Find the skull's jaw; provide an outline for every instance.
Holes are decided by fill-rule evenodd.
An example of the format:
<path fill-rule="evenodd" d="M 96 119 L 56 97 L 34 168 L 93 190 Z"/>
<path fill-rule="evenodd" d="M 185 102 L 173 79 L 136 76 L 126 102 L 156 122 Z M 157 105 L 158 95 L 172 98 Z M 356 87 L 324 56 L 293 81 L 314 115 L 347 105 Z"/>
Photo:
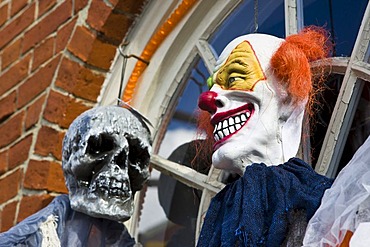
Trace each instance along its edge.
<path fill-rule="evenodd" d="M 92 193 L 85 189 L 80 189 L 74 193 L 70 193 L 71 208 L 76 211 L 81 212 L 93 217 L 98 218 L 103 218 L 116 221 L 122 222 L 128 220 L 132 216 L 134 208 L 134 201 L 132 196 L 125 198 L 110 197 L 106 195 L 102 195 L 101 193 Z"/>
<path fill-rule="evenodd" d="M 221 145 L 235 134 L 247 124 L 249 120 L 254 114 L 254 105 L 251 103 L 249 103 L 235 109 L 230 110 L 226 112 L 219 113 L 212 117 L 211 124 L 215 125 L 213 133 L 214 134 L 214 138 L 216 142 L 213 147 L 214 150 L 218 149 Z"/>
<path fill-rule="evenodd" d="M 116 165 L 112 165 L 110 170 L 102 171 L 91 178 L 91 180 L 84 180 L 76 178 L 77 183 L 75 188 L 70 188 L 71 207 L 75 210 L 97 218 L 104 218 L 117 221 L 124 221 L 131 217 L 133 210 L 133 195 L 127 174 Z"/>

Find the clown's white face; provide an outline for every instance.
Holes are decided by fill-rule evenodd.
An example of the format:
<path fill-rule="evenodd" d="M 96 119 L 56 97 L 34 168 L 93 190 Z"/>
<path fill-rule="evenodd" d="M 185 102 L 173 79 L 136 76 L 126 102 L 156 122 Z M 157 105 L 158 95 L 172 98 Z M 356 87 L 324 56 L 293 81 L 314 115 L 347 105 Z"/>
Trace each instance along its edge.
<path fill-rule="evenodd" d="M 270 59 L 283 40 L 271 36 L 254 34 L 241 37 L 230 43 L 221 55 L 212 78 L 213 85 L 210 91 L 202 94 L 199 99 L 199 107 L 212 113 L 211 122 L 214 127 L 214 135 L 215 141 L 212 162 L 215 167 L 236 172 L 242 175 L 246 166 L 262 162 L 268 165 L 279 165 L 295 155 L 298 150 L 304 105 L 298 107 L 292 106 L 283 87 L 272 74 L 270 67 Z"/>

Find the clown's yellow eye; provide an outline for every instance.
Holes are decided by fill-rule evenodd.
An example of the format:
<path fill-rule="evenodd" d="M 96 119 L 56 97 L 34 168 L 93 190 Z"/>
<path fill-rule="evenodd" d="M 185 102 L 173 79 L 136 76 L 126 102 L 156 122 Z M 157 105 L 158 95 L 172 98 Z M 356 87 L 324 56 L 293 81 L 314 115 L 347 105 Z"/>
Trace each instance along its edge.
<path fill-rule="evenodd" d="M 228 80 L 229 85 L 230 84 L 234 82 L 235 81 L 239 80 L 243 80 L 243 78 L 239 77 L 229 77 Z"/>

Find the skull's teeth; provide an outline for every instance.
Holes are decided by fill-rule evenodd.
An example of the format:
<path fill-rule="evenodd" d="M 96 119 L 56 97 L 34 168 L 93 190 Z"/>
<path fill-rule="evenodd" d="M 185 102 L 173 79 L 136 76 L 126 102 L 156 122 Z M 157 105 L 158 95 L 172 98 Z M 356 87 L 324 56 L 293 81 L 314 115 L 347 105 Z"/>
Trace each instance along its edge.
<path fill-rule="evenodd" d="M 97 192 L 105 196 L 106 197 L 130 197 L 131 195 L 128 184 L 127 183 L 123 181 L 119 181 L 114 178 L 103 177 L 94 181 L 93 181 L 89 187 L 89 193 L 92 193 Z"/>
<path fill-rule="evenodd" d="M 247 122 L 251 115 L 251 114 L 248 110 L 248 112 L 240 114 L 236 116 L 229 117 L 229 118 L 222 121 L 221 121 L 215 125 L 214 130 L 213 132 L 215 141 L 218 141 L 225 137 L 230 135 L 234 133 L 243 127 L 246 122 Z"/>

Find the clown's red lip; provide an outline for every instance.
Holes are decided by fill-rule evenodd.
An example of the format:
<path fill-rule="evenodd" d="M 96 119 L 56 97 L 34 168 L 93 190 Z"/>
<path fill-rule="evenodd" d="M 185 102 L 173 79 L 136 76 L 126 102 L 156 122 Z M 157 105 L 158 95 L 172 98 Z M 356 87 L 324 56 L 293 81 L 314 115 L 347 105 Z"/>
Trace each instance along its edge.
<path fill-rule="evenodd" d="M 223 142 L 239 131 L 248 121 L 251 116 L 252 116 L 254 112 L 254 105 L 250 103 L 229 111 L 216 114 L 211 120 L 211 124 L 214 125 L 214 130 L 213 132 L 215 141 L 214 148 L 215 150 Z"/>

